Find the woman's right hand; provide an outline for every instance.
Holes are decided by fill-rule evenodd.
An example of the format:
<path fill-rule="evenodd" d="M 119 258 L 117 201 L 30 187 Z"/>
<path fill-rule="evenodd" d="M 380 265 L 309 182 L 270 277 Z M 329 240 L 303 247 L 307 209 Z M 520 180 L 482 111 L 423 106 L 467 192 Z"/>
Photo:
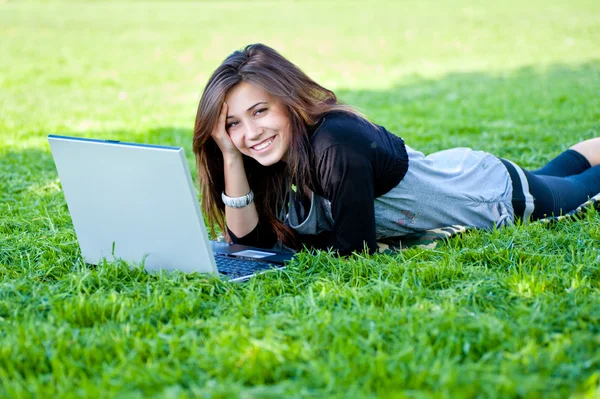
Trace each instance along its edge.
<path fill-rule="evenodd" d="M 223 154 L 223 158 L 233 158 L 240 157 L 241 155 L 240 151 L 236 148 L 233 142 L 229 136 L 226 129 L 227 104 L 224 102 L 221 109 L 217 123 L 211 132 L 211 136 L 217 144 Z"/>

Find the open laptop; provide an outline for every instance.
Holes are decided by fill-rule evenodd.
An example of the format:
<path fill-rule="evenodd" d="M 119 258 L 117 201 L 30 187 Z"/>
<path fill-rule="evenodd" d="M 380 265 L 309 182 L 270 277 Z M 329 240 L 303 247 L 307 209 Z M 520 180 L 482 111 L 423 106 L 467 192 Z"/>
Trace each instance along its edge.
<path fill-rule="evenodd" d="M 177 270 L 187 272 L 218 273 L 231 281 L 242 281 L 255 274 L 275 269 L 281 269 L 294 254 L 273 251 L 209 240 L 183 149 L 178 147 L 137 144 L 108 140 L 101 140 L 49 135 L 48 139 L 82 254 L 86 263 L 97 264 L 103 260 L 121 259 L 132 264 L 142 264 L 146 270 Z"/>

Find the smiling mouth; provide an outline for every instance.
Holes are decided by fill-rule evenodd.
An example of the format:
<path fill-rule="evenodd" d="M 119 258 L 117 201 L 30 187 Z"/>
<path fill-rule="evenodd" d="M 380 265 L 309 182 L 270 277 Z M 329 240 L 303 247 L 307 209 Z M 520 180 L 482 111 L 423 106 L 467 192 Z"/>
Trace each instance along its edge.
<path fill-rule="evenodd" d="M 273 136 L 252 147 L 251 148 L 256 151 L 262 151 L 269 147 L 273 142 L 275 138 L 275 136 Z"/>

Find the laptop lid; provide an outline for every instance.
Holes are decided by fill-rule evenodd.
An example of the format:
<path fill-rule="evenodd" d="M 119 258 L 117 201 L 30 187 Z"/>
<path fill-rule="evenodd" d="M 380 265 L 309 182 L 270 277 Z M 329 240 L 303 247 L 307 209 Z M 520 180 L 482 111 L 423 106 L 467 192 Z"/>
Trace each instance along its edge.
<path fill-rule="evenodd" d="M 192 182 L 183 149 L 178 147 L 148 145 L 50 135 L 48 139 L 83 257 L 87 263 L 97 264 L 104 258 L 109 260 L 120 259 L 136 264 L 143 263 L 146 270 L 179 270 L 187 272 L 217 272 L 207 232 Z"/>

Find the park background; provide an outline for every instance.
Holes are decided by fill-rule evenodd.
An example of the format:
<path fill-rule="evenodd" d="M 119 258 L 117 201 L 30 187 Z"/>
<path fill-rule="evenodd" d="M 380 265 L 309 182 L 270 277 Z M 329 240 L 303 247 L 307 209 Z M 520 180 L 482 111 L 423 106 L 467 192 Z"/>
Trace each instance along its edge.
<path fill-rule="evenodd" d="M 185 147 L 192 170 L 191 136 L 197 103 L 209 75 L 231 51 L 259 41 L 277 49 L 320 83 L 425 154 L 459 145 L 485 150 L 532 168 L 542 164 L 576 141 L 600 135 L 600 2 L 590 0 L 550 1 L 212 1 L 188 2 L 0 1 L 0 6 L 0 397 L 316 397 L 598 397 L 600 393 L 600 215 L 591 210 L 580 220 L 548 225 L 520 225 L 494 232 L 470 232 L 434 249 L 415 248 L 397 254 L 337 259 L 325 253 L 301 254 L 286 272 L 262 276 L 244 284 L 229 284 L 197 274 L 150 275 L 119 263 L 94 267 L 83 264 L 46 138 L 49 133 Z"/>

